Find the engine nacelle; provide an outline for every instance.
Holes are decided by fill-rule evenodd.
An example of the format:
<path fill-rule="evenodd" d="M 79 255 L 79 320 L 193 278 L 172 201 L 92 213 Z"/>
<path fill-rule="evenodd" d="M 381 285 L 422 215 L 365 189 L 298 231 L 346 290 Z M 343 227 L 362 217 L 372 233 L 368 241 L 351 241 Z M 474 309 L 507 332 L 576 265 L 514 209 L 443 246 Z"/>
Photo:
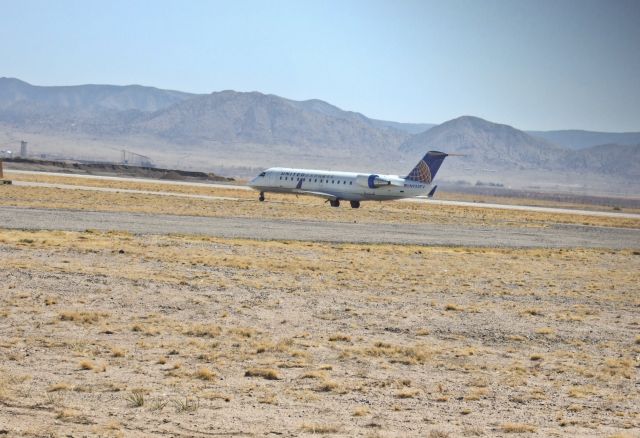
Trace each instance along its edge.
<path fill-rule="evenodd" d="M 371 174 L 373 175 L 359 175 L 357 178 L 357 184 L 368 188 L 373 189 L 385 186 L 391 185 L 391 181 L 379 177 L 379 175 Z"/>

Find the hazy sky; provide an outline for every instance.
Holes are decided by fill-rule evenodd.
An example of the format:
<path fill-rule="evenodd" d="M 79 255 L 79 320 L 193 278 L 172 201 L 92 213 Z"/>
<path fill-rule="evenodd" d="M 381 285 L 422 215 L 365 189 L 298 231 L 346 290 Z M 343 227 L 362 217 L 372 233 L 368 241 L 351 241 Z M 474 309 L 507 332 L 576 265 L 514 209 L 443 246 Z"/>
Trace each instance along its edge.
<path fill-rule="evenodd" d="M 91 83 L 138 84 L 202 93 L 228 89 L 266 92 L 298 100 L 317 98 L 370 117 L 407 122 L 441 122 L 468 113 L 523 129 L 551 129 L 574 128 L 617 131 L 640 131 L 640 0 L 468 1 L 310 1 L 134 1 L 0 0 L 0 76 L 16 77 L 37 85 L 67 85 Z"/>

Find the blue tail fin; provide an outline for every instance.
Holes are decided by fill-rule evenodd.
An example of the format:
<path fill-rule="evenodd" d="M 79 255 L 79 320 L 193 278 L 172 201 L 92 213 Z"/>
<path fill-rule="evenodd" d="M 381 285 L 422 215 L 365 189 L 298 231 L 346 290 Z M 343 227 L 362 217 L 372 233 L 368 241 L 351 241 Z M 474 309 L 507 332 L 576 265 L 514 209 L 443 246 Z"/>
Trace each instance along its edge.
<path fill-rule="evenodd" d="M 429 151 L 405 178 L 411 180 L 420 182 L 430 184 L 433 180 L 442 163 L 449 154 L 437 151 Z"/>

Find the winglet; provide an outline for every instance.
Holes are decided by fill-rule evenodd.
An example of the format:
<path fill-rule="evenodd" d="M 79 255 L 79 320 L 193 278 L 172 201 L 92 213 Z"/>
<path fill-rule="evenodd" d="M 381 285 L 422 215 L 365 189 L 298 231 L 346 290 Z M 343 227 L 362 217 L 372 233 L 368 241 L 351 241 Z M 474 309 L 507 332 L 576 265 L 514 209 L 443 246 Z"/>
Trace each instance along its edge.
<path fill-rule="evenodd" d="M 434 195 L 436 191 L 438 186 L 436 184 L 428 194 L 427 196 L 428 198 L 432 198 Z"/>

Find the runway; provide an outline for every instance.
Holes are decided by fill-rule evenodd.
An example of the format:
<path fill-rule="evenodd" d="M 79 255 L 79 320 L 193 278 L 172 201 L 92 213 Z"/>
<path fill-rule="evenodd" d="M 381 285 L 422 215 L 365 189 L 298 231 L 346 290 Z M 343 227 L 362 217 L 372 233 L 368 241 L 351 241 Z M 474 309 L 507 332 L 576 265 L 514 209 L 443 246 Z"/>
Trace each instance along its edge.
<path fill-rule="evenodd" d="M 246 238 L 266 240 L 292 240 L 347 243 L 363 243 L 414 244 L 418 245 L 530 248 L 588 248 L 635 249 L 640 248 L 640 232 L 636 229 L 614 228 L 575 225 L 551 224 L 547 227 L 535 227 L 483 226 L 436 224 L 384 224 L 335 222 L 226 217 L 222 218 L 187 216 L 142 214 L 119 212 L 97 212 L 0 207 L 0 222 L 3 228 L 18 229 L 84 231 L 88 229 L 107 231 L 124 231 L 140 234 L 190 234 L 232 238 Z"/>
<path fill-rule="evenodd" d="M 162 185 L 176 185 L 221 188 L 244 190 L 252 190 L 251 188 L 243 185 L 220 183 L 209 183 L 193 182 L 169 180 L 162 180 L 147 178 L 119 177 L 68 173 L 54 172 L 27 171 L 19 170 L 5 169 L 4 173 L 8 175 L 12 174 L 39 175 L 61 177 L 69 177 L 81 179 L 91 179 L 106 180 L 126 182 L 148 183 Z"/>

